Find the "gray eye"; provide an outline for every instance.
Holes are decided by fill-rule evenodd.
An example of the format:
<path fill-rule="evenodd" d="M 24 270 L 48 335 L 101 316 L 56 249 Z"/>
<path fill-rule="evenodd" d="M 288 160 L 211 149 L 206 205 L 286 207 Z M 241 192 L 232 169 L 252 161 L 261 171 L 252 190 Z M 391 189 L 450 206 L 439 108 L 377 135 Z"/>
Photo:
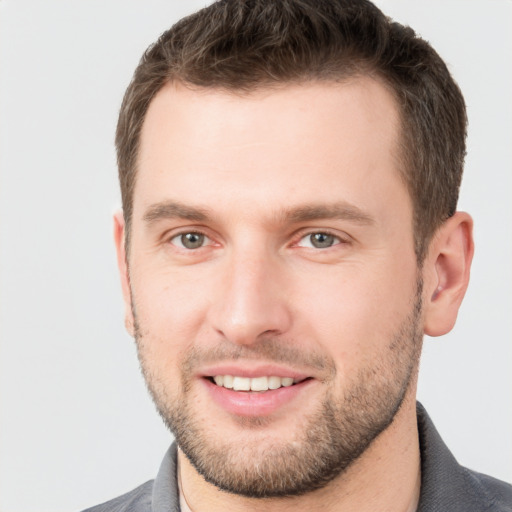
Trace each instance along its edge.
<path fill-rule="evenodd" d="M 318 248 L 327 248 L 333 246 L 337 238 L 333 235 L 326 233 L 319 233 L 314 233 L 309 236 L 310 242 L 313 247 Z"/>
<path fill-rule="evenodd" d="M 182 234 L 174 238 L 178 240 L 178 244 L 187 249 L 195 249 L 199 248 L 203 246 L 205 241 L 206 236 L 200 233 L 190 232 L 192 233 L 186 233 Z"/>

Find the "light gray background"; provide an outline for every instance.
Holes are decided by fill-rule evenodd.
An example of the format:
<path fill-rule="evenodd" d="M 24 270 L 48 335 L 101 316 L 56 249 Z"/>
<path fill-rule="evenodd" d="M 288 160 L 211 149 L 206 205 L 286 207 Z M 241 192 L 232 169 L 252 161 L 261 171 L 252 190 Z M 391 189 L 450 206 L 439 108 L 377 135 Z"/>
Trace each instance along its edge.
<path fill-rule="evenodd" d="M 111 213 L 119 206 L 113 140 L 117 113 L 125 87 L 144 48 L 179 17 L 204 5 L 205 1 L 109 0 L 0 0 L 0 336 L 0 511 L 5 512 L 57 512 L 75 510 L 107 500 L 153 477 L 170 439 L 147 395 L 137 364 L 133 342 L 124 331 L 122 305 L 111 237 Z M 512 160 L 512 3 L 507 0 L 384 0 L 377 2 L 390 16 L 409 24 L 433 44 L 449 64 L 466 97 L 470 119 L 469 150 L 460 207 L 474 214 L 477 249 L 471 284 L 455 330 L 444 338 L 426 339 L 419 394 L 449 446 L 463 464 L 506 480 L 512 480 L 512 242 L 511 170 Z"/>

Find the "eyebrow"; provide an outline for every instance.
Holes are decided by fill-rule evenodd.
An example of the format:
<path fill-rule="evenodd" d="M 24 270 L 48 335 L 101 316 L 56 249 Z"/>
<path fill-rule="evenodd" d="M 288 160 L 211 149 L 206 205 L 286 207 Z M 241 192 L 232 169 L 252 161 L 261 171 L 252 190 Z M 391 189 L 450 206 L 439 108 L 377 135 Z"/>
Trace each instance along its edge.
<path fill-rule="evenodd" d="M 356 206 L 343 201 L 330 204 L 308 204 L 288 209 L 283 209 L 278 211 L 275 218 L 278 222 L 298 223 L 324 219 L 331 219 L 346 220 L 363 225 L 372 225 L 376 222 L 373 217 Z M 206 208 L 194 207 L 173 200 L 169 200 L 153 204 L 144 213 L 143 220 L 150 225 L 162 220 L 179 219 L 183 219 L 198 222 L 205 222 L 212 218 L 210 210 Z"/>
<path fill-rule="evenodd" d="M 176 201 L 164 201 L 152 205 L 147 209 L 143 217 L 144 221 L 149 224 L 153 224 L 160 220 L 169 219 L 184 219 L 194 221 L 203 222 L 209 219 L 210 216 L 207 209 L 192 207 Z"/>
<path fill-rule="evenodd" d="M 290 222 L 295 223 L 324 219 L 331 219 L 346 220 L 363 225 L 371 225 L 375 223 L 375 219 L 370 215 L 354 205 L 344 202 L 336 202 L 338 203 L 323 205 L 305 205 L 283 212 L 284 219 Z"/>

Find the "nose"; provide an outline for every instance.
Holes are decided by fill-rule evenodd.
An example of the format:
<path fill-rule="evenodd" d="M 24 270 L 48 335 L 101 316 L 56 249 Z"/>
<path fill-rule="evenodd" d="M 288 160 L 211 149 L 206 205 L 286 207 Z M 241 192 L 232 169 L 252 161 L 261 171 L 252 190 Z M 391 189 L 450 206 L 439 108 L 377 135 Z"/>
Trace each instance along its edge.
<path fill-rule="evenodd" d="M 287 302 L 287 292 L 283 270 L 277 257 L 273 257 L 263 251 L 256 253 L 249 251 L 243 251 L 233 252 L 229 260 L 224 262 L 225 267 L 218 281 L 218 289 L 210 313 L 210 321 L 215 330 L 226 340 L 239 345 L 250 345 L 259 341 L 262 336 L 273 335 L 281 335 L 287 332 L 291 325 L 292 319 L 289 306 Z"/>

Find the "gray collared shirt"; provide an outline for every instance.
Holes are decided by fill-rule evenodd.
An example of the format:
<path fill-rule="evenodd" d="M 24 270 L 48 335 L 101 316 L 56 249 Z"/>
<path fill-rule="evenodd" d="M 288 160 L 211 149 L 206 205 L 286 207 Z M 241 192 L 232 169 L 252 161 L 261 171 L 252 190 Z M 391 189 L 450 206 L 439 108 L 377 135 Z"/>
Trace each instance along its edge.
<path fill-rule="evenodd" d="M 424 408 L 418 402 L 417 412 L 421 457 L 422 478 L 418 512 L 512 512 L 512 485 L 470 470 L 459 465 L 440 437 Z M 165 455 L 156 478 L 142 485 L 128 493 L 98 506 L 88 509 L 83 512 L 180 512 L 177 478 L 177 448 L 174 442 Z"/>

